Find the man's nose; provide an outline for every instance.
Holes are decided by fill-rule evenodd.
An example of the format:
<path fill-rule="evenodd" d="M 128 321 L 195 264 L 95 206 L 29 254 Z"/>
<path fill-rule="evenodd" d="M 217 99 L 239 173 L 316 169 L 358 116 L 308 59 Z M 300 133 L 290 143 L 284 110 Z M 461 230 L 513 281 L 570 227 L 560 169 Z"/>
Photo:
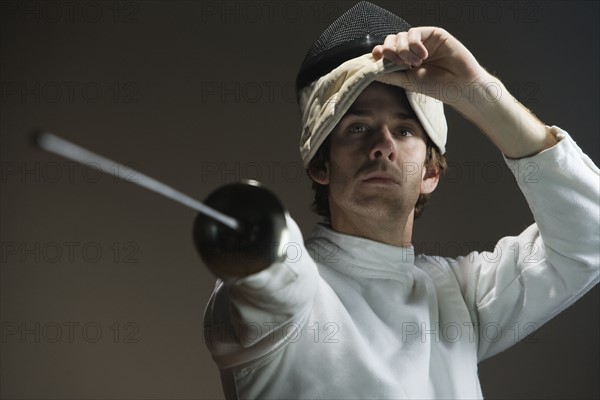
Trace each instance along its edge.
<path fill-rule="evenodd" d="M 386 126 L 383 126 L 374 133 L 369 156 L 372 161 L 379 158 L 386 158 L 390 161 L 395 161 L 397 153 L 396 143 L 391 132 L 390 132 Z"/>

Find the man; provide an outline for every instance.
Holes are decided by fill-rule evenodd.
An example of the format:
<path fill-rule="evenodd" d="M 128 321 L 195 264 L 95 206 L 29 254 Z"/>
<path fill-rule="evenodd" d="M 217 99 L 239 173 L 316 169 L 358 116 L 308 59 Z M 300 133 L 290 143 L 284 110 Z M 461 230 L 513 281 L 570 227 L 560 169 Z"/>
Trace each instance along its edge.
<path fill-rule="evenodd" d="M 329 223 L 317 226 L 299 252 L 256 273 L 220 280 L 205 313 L 206 341 L 220 369 L 227 398 L 482 398 L 476 363 L 515 344 L 514 336 L 506 334 L 510 327 L 539 326 L 568 306 L 598 282 L 599 253 L 598 169 L 562 129 L 545 126 L 510 95 L 500 81 L 486 72 L 462 44 L 443 29 L 430 27 L 411 28 L 394 14 L 362 1 L 334 22 L 311 48 L 297 79 L 303 127 L 300 153 L 317 190 L 315 206 Z M 498 243 L 500 257 L 491 258 L 477 252 L 457 259 L 415 255 L 411 244 L 413 221 L 428 195 L 434 191 L 444 167 L 446 127 L 441 100 L 449 104 L 480 128 L 505 156 L 533 212 L 536 222 L 517 237 L 506 237 Z M 539 170 L 535 185 L 522 178 L 524 163 L 535 162 Z M 294 221 L 288 217 L 289 243 L 303 244 L 303 237 Z M 458 88 L 457 92 L 433 91 L 429 88 Z"/>

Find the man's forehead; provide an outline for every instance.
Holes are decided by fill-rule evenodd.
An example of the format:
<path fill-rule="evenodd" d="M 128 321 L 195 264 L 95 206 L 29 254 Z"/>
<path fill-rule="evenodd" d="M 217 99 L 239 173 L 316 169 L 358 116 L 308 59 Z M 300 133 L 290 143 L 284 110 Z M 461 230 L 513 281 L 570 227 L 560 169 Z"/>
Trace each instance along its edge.
<path fill-rule="evenodd" d="M 409 103 L 403 88 L 378 82 L 373 82 L 360 94 L 346 113 L 356 115 L 362 115 L 373 112 L 377 110 L 388 109 L 395 115 L 402 118 L 418 118 Z"/>

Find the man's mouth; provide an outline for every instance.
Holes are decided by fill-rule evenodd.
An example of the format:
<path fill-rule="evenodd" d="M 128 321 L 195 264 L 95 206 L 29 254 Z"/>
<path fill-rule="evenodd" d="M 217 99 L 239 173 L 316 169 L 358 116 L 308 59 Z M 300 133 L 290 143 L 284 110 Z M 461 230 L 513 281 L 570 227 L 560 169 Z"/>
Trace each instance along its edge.
<path fill-rule="evenodd" d="M 383 171 L 375 171 L 370 173 L 369 173 L 362 177 L 362 181 L 369 183 L 386 184 L 392 185 L 395 184 L 399 184 L 399 183 L 395 176 L 387 172 Z"/>

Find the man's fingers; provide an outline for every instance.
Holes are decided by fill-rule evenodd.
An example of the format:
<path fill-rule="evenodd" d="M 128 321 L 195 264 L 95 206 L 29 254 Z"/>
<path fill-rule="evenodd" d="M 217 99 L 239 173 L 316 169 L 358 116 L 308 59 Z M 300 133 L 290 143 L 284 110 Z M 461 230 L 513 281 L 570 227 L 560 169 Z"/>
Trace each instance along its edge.
<path fill-rule="evenodd" d="M 382 45 L 375 46 L 372 52 L 376 59 L 380 59 L 382 56 L 391 61 L 397 64 L 409 64 L 415 66 L 420 66 L 425 58 L 429 55 L 427 50 L 421 41 L 421 35 L 419 31 L 411 29 L 407 32 L 401 32 L 395 35 L 388 35 Z"/>
<path fill-rule="evenodd" d="M 397 52 L 396 39 L 397 35 L 388 35 L 385 40 L 382 46 L 382 53 L 384 57 L 393 62 L 398 64 L 404 62 L 399 56 Z"/>
<path fill-rule="evenodd" d="M 428 56 L 428 52 L 423 42 L 423 38 L 421 32 L 422 31 L 418 29 L 412 28 L 407 32 L 407 38 L 409 47 L 412 53 L 414 54 L 422 60 L 426 60 Z"/>
<path fill-rule="evenodd" d="M 410 47 L 409 37 L 408 32 L 401 32 L 396 35 L 396 51 L 398 55 L 404 63 L 409 64 L 415 66 L 419 66 L 423 60 L 414 53 L 413 53 Z"/>
<path fill-rule="evenodd" d="M 408 48 L 408 43 L 405 31 L 395 35 L 388 35 L 385 40 L 382 46 L 382 52 L 384 57 L 393 62 L 397 64 L 410 64 L 415 60 L 411 54 Z"/>
<path fill-rule="evenodd" d="M 378 60 L 382 58 L 383 56 L 382 52 L 383 46 L 381 45 L 377 45 L 373 48 L 372 53 L 372 55 L 375 60 Z"/>
<path fill-rule="evenodd" d="M 424 42 L 431 38 L 437 32 L 438 34 L 446 32 L 439 28 L 433 27 L 415 27 L 406 32 L 400 32 L 394 35 L 388 35 L 382 45 L 375 46 L 372 51 L 373 56 L 377 60 L 383 57 L 397 64 L 409 64 L 416 67 L 420 66 L 429 56 L 429 52 Z"/>

